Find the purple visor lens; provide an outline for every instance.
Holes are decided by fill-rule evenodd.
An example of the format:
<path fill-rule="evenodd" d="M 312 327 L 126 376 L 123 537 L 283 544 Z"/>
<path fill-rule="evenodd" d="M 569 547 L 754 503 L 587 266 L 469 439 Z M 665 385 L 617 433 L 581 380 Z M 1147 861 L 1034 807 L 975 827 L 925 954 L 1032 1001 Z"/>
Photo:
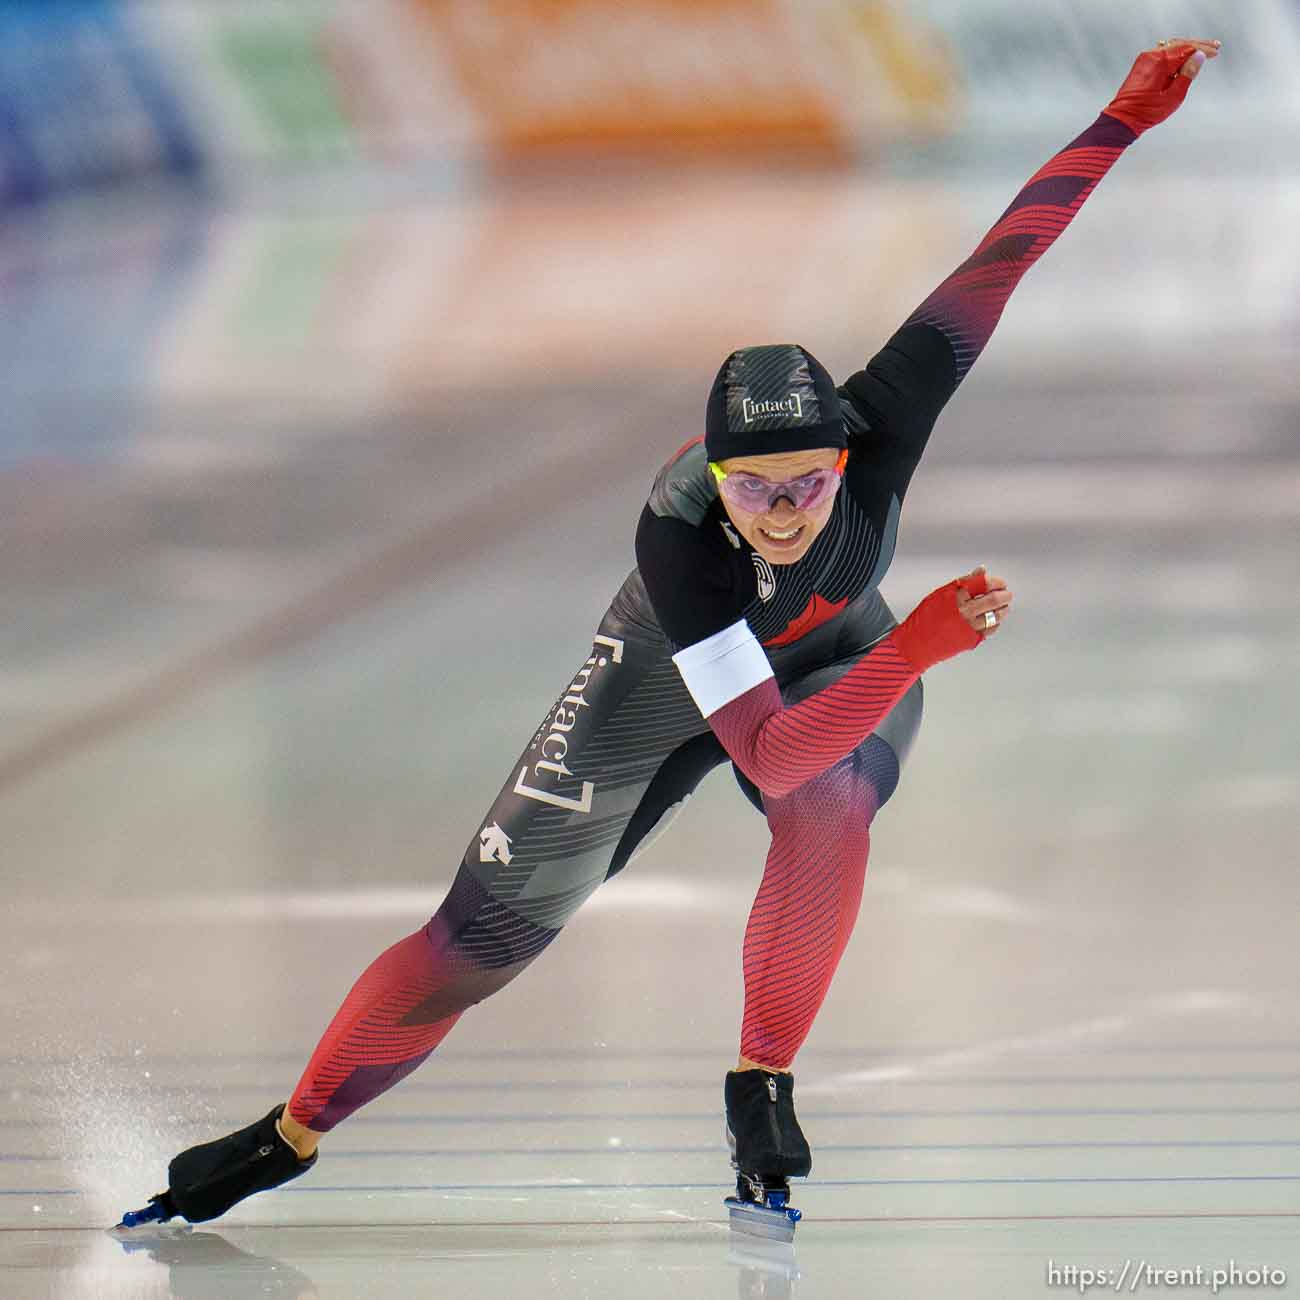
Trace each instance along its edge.
<path fill-rule="evenodd" d="M 736 472 L 724 474 L 719 483 L 719 491 L 730 503 L 749 513 L 762 513 L 775 506 L 776 502 L 783 497 L 790 501 L 793 507 L 800 510 L 815 508 L 829 499 L 839 487 L 841 476 L 836 468 L 825 468 L 815 470 L 792 480 L 776 482 L 754 475 Z"/>

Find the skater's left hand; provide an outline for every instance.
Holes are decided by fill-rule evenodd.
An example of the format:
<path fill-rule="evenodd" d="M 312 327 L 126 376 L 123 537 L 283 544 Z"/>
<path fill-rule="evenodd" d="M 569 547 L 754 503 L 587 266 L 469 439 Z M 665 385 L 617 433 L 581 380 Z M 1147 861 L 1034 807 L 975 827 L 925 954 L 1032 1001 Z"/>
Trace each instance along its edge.
<path fill-rule="evenodd" d="M 1138 135 L 1165 120 L 1179 107 L 1206 59 L 1218 57 L 1221 41 L 1174 38 L 1160 41 L 1156 47 L 1142 52 L 1113 100 L 1103 111 L 1123 122 Z"/>

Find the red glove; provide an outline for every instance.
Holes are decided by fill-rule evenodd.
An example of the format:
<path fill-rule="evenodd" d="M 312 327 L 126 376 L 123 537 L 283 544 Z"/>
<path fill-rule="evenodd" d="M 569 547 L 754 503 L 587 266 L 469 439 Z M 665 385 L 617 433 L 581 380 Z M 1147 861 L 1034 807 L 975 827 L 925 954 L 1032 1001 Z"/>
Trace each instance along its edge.
<path fill-rule="evenodd" d="M 984 638 L 961 614 L 957 600 L 957 589 L 963 589 L 973 596 L 983 595 L 987 590 L 986 574 L 979 574 L 955 580 L 929 594 L 891 635 L 897 649 L 918 672 L 923 672 L 933 665 L 979 645 Z"/>
<path fill-rule="evenodd" d="M 1189 42 L 1180 42 L 1141 52 L 1115 97 L 1103 112 L 1125 124 L 1139 136 L 1146 130 L 1162 122 L 1178 108 L 1206 57 L 1205 53 Z"/>

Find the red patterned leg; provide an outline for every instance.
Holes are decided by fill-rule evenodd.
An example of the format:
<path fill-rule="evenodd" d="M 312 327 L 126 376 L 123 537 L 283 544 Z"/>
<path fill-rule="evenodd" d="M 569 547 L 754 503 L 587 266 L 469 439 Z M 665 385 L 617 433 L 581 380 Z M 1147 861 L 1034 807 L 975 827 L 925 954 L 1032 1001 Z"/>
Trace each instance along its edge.
<path fill-rule="evenodd" d="M 782 799 L 764 798 L 773 835 L 763 878 L 749 918 L 744 944 L 745 1005 L 741 1039 L 741 1056 L 777 1070 L 787 1070 L 811 1028 L 852 931 L 860 906 L 869 847 L 869 826 L 876 809 L 875 791 L 852 756 Z"/>

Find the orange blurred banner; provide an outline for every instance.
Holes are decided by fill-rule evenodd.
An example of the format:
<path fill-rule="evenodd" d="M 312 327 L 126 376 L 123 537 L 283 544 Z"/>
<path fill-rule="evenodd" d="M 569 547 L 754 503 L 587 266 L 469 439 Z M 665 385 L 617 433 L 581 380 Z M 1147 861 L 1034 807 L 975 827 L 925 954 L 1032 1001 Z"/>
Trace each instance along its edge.
<path fill-rule="evenodd" d="M 847 133 L 834 96 L 836 78 L 819 66 L 828 54 L 812 25 L 799 22 L 783 0 L 492 0 L 414 0 L 432 18 L 442 50 L 498 152 L 516 157 L 579 147 L 709 149 L 750 136 L 763 145 L 797 144 L 802 152 L 834 156 L 846 151 Z"/>

